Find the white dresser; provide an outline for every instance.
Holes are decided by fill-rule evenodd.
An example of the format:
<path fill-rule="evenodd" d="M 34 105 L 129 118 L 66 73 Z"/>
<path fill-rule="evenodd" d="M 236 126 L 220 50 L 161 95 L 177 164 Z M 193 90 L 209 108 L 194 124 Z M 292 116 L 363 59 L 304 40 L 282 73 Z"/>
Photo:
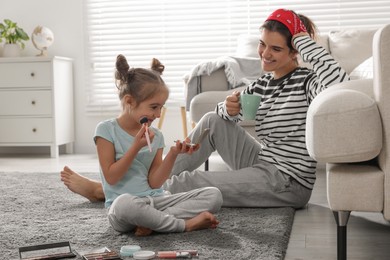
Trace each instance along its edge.
<path fill-rule="evenodd" d="M 58 157 L 59 153 L 59 146 L 65 144 L 67 153 L 73 153 L 74 131 L 73 81 L 72 60 L 64 57 L 20 57 L 16 58 L 0 58 L 0 146 L 8 147 L 19 146 L 50 146 L 50 153 L 51 157 Z"/>

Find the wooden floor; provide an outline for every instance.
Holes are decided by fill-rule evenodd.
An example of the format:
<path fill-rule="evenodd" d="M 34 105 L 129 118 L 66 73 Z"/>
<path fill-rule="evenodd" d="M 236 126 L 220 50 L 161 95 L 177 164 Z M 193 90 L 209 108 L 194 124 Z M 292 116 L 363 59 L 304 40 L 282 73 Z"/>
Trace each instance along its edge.
<path fill-rule="evenodd" d="M 332 212 L 328 209 L 326 197 L 326 180 L 325 171 L 323 168 L 318 170 L 317 174 L 318 178 L 310 201 L 306 208 L 296 211 L 294 222 L 289 245 L 285 259 L 288 260 L 311 260 L 324 259 L 329 260 L 336 259 L 336 227 Z M 348 259 L 370 260 L 377 259 L 383 260 L 390 259 L 390 225 L 384 221 L 380 214 L 364 214 L 353 213 L 350 218 L 348 225 Z M 85 172 L 98 171 L 98 162 L 95 155 L 62 155 L 58 158 L 49 158 L 45 155 L 33 156 L 0 156 L 0 172 L 18 171 L 27 172 L 59 172 L 65 164 L 80 172 Z M 217 167 L 221 167 L 222 162 L 218 158 L 212 157 L 210 165 L 210 169 Z"/>

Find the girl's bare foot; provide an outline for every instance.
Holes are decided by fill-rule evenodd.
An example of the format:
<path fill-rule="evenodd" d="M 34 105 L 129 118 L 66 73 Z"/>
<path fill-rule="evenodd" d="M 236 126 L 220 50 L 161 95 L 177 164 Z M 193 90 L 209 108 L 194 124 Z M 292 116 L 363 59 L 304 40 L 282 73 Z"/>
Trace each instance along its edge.
<path fill-rule="evenodd" d="M 206 211 L 201 213 L 193 218 L 185 221 L 185 231 L 191 231 L 203 229 L 212 228 L 216 228 L 219 223 L 219 222 L 216 218 L 212 213 Z"/>
<path fill-rule="evenodd" d="M 73 192 L 82 196 L 86 198 L 92 202 L 100 201 L 104 201 L 105 199 L 101 183 L 94 180 L 89 179 L 71 170 L 69 167 L 65 166 L 61 173 L 60 172 L 61 180 L 64 184 L 66 186 Z"/>
<path fill-rule="evenodd" d="M 137 226 L 135 231 L 135 235 L 138 236 L 149 236 L 153 231 L 150 229 L 145 227 Z"/>

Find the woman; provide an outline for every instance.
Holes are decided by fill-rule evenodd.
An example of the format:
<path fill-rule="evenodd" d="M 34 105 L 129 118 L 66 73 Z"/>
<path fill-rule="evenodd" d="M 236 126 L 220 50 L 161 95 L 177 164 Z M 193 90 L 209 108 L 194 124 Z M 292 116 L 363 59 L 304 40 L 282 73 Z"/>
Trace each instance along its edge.
<path fill-rule="evenodd" d="M 305 139 L 306 116 L 309 105 L 316 95 L 331 85 L 348 80 L 348 75 L 328 53 L 314 41 L 316 28 L 309 18 L 289 10 L 279 9 L 272 13 L 261 27 L 261 36 L 258 47 L 263 69 L 269 72 L 248 86 L 243 92 L 261 96 L 261 103 L 256 114 L 256 126 L 257 142 L 235 123 L 242 120 L 242 112 L 239 101 L 240 92 L 235 92 L 218 105 L 215 113 L 208 113 L 199 121 L 191 136 L 198 136 L 202 128 L 211 128 L 209 138 L 201 144 L 200 150 L 190 158 L 186 155 L 180 155 L 176 161 L 171 179 L 166 182 L 164 186 L 173 193 L 204 186 L 218 187 L 222 191 L 225 206 L 250 207 L 276 207 L 289 206 L 297 208 L 303 207 L 309 201 L 315 181 L 316 162 L 310 157 L 306 148 Z M 220 172 L 204 172 L 196 170 L 209 156 L 215 149 L 232 170 Z M 298 63 L 298 55 L 312 65 L 313 69 L 301 68 Z"/>

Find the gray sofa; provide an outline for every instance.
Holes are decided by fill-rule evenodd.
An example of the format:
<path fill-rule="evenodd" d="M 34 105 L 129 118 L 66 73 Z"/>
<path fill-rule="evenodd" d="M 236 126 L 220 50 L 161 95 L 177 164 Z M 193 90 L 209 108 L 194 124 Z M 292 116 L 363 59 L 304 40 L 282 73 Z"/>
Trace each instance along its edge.
<path fill-rule="evenodd" d="M 311 157 L 322 163 L 326 163 L 327 181 L 327 194 L 329 207 L 333 211 L 337 225 L 338 250 L 337 255 L 339 260 L 347 259 L 347 225 L 349 217 L 352 211 L 375 213 L 381 214 L 385 220 L 390 221 L 390 147 L 389 143 L 390 137 L 390 102 L 390 24 L 377 31 L 374 37 L 372 50 L 373 54 L 373 79 L 353 80 L 332 86 L 319 94 L 313 101 L 308 110 L 306 125 L 306 144 Z"/>
<path fill-rule="evenodd" d="M 390 119 L 389 115 L 390 107 L 390 24 L 378 30 L 347 30 L 335 32 L 321 36 L 320 42 L 350 75 L 351 80 L 331 87 L 319 94 L 313 101 L 309 108 L 306 124 L 306 143 L 310 155 L 320 163 L 326 164 L 327 182 L 327 193 L 329 208 L 333 211 L 337 226 L 337 260 L 347 260 L 347 224 L 351 211 L 372 212 L 382 214 L 385 220 L 390 221 L 390 153 L 389 136 Z M 232 91 L 226 82 L 226 77 L 222 68 L 208 75 L 199 76 L 202 92 L 191 99 L 190 106 L 190 116 L 195 123 L 207 112 L 213 110 L 218 102 L 223 101 Z M 244 126 L 253 134 L 253 122 L 244 122 Z"/>
<path fill-rule="evenodd" d="M 328 34 L 323 34 L 319 36 L 317 41 L 329 51 L 332 55 L 351 76 L 354 79 L 368 78 L 372 77 L 372 59 L 368 59 L 372 56 L 372 40 L 376 29 L 353 30 L 349 30 L 335 31 Z M 196 81 L 198 92 L 192 97 L 187 96 L 189 107 L 189 116 L 191 121 L 196 124 L 204 114 L 215 109 L 217 103 L 222 101 L 233 91 L 232 89 L 236 87 L 240 90 L 244 88 L 244 85 L 238 86 L 232 86 L 228 82 L 225 68 L 221 67 L 214 70 L 201 73 L 194 78 L 185 77 L 185 82 L 188 94 L 191 84 L 191 80 Z M 251 60 L 258 57 L 257 51 L 258 37 L 251 35 L 246 36 L 242 36 L 238 38 L 237 51 L 233 57 L 239 57 L 241 60 L 247 58 Z M 255 136 L 254 129 L 254 122 L 250 121 L 245 121 L 240 123 L 248 132 Z M 263 73 L 260 65 L 258 69 L 260 75 Z M 302 63 L 303 67 L 309 65 Z M 206 63 L 211 61 L 203 61 Z"/>

